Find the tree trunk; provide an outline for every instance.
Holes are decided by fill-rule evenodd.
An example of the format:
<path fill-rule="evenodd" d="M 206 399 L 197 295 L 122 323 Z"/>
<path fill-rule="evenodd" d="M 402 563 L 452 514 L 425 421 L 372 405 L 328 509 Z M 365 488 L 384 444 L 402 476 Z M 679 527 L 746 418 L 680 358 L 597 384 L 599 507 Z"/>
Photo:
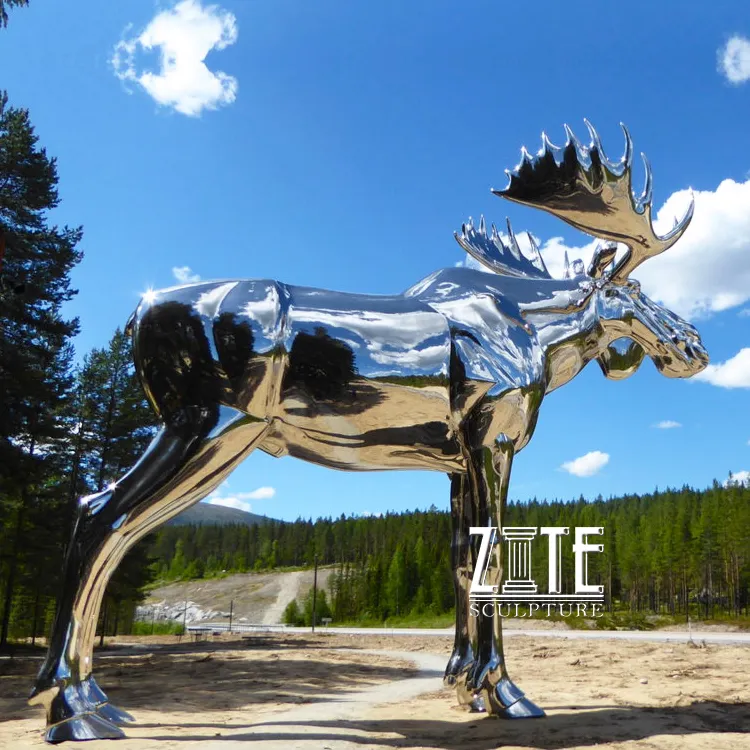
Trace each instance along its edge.
<path fill-rule="evenodd" d="M 32 646 L 35 645 L 35 641 L 37 629 L 38 617 L 38 611 L 40 596 L 40 590 L 38 584 L 35 593 L 35 599 L 34 603 L 32 623 L 31 644 Z"/>
<path fill-rule="evenodd" d="M 2 623 L 0 626 L 0 649 L 5 648 L 7 645 L 12 603 L 18 564 L 18 557 L 20 552 L 23 523 L 28 496 L 25 487 L 21 493 L 21 502 L 17 512 L 16 527 L 13 548 L 9 562 L 8 575 L 6 581 L 6 585 L 4 597 L 3 616 Z"/>

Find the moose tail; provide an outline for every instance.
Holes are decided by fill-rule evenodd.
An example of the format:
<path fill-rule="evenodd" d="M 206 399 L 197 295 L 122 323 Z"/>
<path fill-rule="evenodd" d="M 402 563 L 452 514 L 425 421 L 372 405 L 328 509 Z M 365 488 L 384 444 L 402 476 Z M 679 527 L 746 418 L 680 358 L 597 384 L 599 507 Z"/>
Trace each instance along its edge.
<path fill-rule="evenodd" d="M 136 311 L 134 311 L 129 318 L 125 325 L 124 331 L 126 335 L 132 335 L 136 317 Z"/>

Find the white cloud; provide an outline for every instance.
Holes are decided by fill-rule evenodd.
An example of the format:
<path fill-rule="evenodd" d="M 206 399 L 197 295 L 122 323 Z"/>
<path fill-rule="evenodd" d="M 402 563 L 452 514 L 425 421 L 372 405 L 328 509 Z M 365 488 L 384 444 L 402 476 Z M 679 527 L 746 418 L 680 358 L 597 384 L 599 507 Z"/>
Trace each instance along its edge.
<path fill-rule="evenodd" d="M 252 505 L 247 501 L 252 500 L 263 500 L 273 498 L 277 492 L 274 487 L 264 486 L 249 492 L 229 492 L 228 487 L 228 483 L 225 482 L 210 496 L 204 502 L 211 504 L 238 509 L 247 512 L 252 512 Z"/>
<path fill-rule="evenodd" d="M 202 5 L 201 0 L 181 0 L 171 8 L 157 13 L 139 34 L 122 40 L 116 45 L 111 61 L 118 79 L 138 84 L 159 104 L 189 116 L 199 116 L 204 109 L 212 110 L 235 102 L 238 86 L 237 79 L 221 71 L 211 72 L 205 64 L 206 56 L 213 50 L 221 50 L 237 41 L 238 31 L 235 15 L 215 5 Z M 156 72 L 137 69 L 135 59 L 137 51 L 150 51 L 156 49 L 160 51 L 160 69 Z"/>
<path fill-rule="evenodd" d="M 682 427 L 682 424 L 676 421 L 670 420 L 664 420 L 652 425 L 658 429 L 671 429 L 678 428 Z"/>
<path fill-rule="evenodd" d="M 738 312 L 738 316 L 741 317 L 750 317 L 750 308 L 744 308 Z"/>
<path fill-rule="evenodd" d="M 704 371 L 694 376 L 694 378 L 723 388 L 750 388 L 750 347 L 742 349 L 733 357 L 722 363 L 716 364 L 709 364 Z"/>
<path fill-rule="evenodd" d="M 243 497 L 247 499 L 261 500 L 264 499 L 270 499 L 274 497 L 276 493 L 275 487 L 264 486 L 248 493 L 238 493 Z"/>
<path fill-rule="evenodd" d="M 741 304 L 750 299 L 750 180 L 740 183 L 725 179 L 714 191 L 695 191 L 695 213 L 692 223 L 681 240 L 663 254 L 647 261 L 634 272 L 646 294 L 662 302 L 673 311 L 688 318 L 721 311 Z M 672 227 L 675 217 L 682 216 L 690 198 L 689 191 L 679 191 L 671 196 L 659 211 L 655 223 L 657 232 L 664 234 Z"/>
<path fill-rule="evenodd" d="M 731 479 L 727 479 L 724 483 L 725 488 L 731 484 L 736 484 L 750 486 L 750 471 L 743 470 L 738 472 L 733 473 Z"/>
<path fill-rule="evenodd" d="M 184 284 L 199 282 L 201 279 L 200 275 L 193 273 L 192 269 L 188 266 L 184 266 L 180 267 L 172 267 L 172 273 L 174 277 L 179 283 Z"/>
<path fill-rule="evenodd" d="M 235 497 L 212 497 L 204 501 L 210 504 L 232 508 L 247 512 L 252 512 L 252 508 L 251 504 L 242 501 Z"/>
<path fill-rule="evenodd" d="M 730 83 L 738 85 L 750 80 L 750 39 L 739 35 L 734 35 L 728 41 L 718 52 L 719 71 L 723 74 Z"/>
<path fill-rule="evenodd" d="M 609 454 L 599 451 L 592 451 L 580 457 L 562 464 L 560 468 L 575 476 L 582 477 L 587 477 L 592 476 L 600 471 L 609 461 Z"/>

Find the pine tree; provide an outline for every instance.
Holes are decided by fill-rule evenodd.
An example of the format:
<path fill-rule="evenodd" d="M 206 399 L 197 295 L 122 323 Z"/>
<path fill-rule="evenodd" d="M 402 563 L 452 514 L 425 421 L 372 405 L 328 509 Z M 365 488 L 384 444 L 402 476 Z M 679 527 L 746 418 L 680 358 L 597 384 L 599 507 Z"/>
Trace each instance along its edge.
<path fill-rule="evenodd" d="M 142 454 L 153 435 L 156 419 L 146 400 L 134 369 L 130 338 L 118 328 L 106 348 L 93 350 L 86 358 L 78 379 L 79 383 L 77 422 L 86 464 L 82 467 L 95 491 L 101 491 L 109 483 L 119 478 Z"/>
<path fill-rule="evenodd" d="M 30 558 L 29 531 L 42 523 L 49 523 L 59 508 L 59 489 L 64 469 L 60 460 L 69 437 L 59 416 L 71 394 L 72 380 L 70 371 L 73 351 L 69 340 L 78 332 L 78 320 L 63 318 L 62 307 L 76 293 L 70 286 L 69 272 L 82 256 L 76 247 L 82 237 L 82 230 L 49 226 L 47 213 L 59 204 L 56 162 L 39 145 L 27 110 L 9 107 L 7 94 L 0 91 L 0 232 L 5 244 L 3 275 L 24 285 L 24 294 L 0 294 L 0 392 L 3 398 L 0 422 L 0 517 L 4 522 L 0 531 L 0 548 L 7 551 L 2 590 L 2 620 L 0 624 L 0 648 L 7 642 L 14 590 Z M 6 14 L 0 3 L 0 20 Z"/>
<path fill-rule="evenodd" d="M 9 8 L 15 6 L 28 6 L 28 0 L 0 0 L 0 27 L 7 27 L 8 21 L 8 16 L 6 8 Z"/>

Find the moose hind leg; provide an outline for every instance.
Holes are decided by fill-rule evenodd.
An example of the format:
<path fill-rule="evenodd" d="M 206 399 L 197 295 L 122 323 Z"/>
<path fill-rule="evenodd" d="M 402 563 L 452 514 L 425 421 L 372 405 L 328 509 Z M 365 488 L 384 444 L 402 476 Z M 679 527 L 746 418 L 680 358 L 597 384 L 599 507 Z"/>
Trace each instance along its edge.
<path fill-rule="evenodd" d="M 473 525 L 472 520 L 474 507 L 469 489 L 468 477 L 461 473 L 451 474 L 451 514 L 452 530 L 451 561 L 454 579 L 456 622 L 454 648 L 445 670 L 444 685 L 456 687 L 459 703 L 464 705 L 473 703 L 473 696 L 465 689 L 466 677 L 473 667 L 475 658 L 472 646 L 471 632 L 474 621 L 469 612 L 470 603 L 469 594 L 473 569 L 473 558 L 470 543 L 469 528 Z"/>
<path fill-rule="evenodd" d="M 92 677 L 93 644 L 100 605 L 108 580 L 127 551 L 146 534 L 210 493 L 257 444 L 269 425 L 235 410 L 224 407 L 211 409 L 193 409 L 163 428 L 139 462 L 120 480 L 103 492 L 82 499 L 65 565 L 64 583 L 47 655 L 28 702 L 43 704 L 47 711 L 47 741 L 123 737 L 123 733 L 115 724 L 129 716 L 107 703 L 106 697 Z"/>

